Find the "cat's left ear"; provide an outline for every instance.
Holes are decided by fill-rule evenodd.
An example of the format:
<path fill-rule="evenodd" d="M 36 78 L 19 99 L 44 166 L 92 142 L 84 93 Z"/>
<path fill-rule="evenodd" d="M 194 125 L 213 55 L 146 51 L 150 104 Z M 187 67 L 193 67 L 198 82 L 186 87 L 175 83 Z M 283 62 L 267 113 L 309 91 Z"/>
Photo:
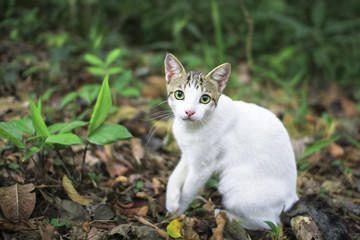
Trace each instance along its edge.
<path fill-rule="evenodd" d="M 206 78 L 210 78 L 214 80 L 218 83 L 218 88 L 220 92 L 225 88 L 227 82 L 231 71 L 231 67 L 230 63 L 224 63 L 215 68 L 210 72 L 206 75 Z"/>
<path fill-rule="evenodd" d="M 179 74 L 186 74 L 186 72 L 184 68 L 180 62 L 173 54 L 167 52 L 164 63 L 165 65 L 165 72 L 166 80 L 167 84 L 169 84 L 173 78 L 177 76 Z"/>

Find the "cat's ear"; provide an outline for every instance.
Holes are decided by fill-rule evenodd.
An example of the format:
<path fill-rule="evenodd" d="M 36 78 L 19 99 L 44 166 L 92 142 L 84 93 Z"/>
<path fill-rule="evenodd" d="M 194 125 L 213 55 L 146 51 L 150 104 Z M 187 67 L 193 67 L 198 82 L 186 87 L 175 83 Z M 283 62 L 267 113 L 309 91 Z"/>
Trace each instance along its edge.
<path fill-rule="evenodd" d="M 176 75 L 180 74 L 184 74 L 186 73 L 184 68 L 180 62 L 175 56 L 170 53 L 167 53 L 165 59 L 164 63 L 165 65 L 165 70 L 166 82 L 168 83 L 172 82 L 171 81 Z"/>
<path fill-rule="evenodd" d="M 206 78 L 210 78 L 214 80 L 218 83 L 218 90 L 221 92 L 225 87 L 229 77 L 231 71 L 231 67 L 230 63 L 224 63 L 215 68 L 206 75 Z"/>

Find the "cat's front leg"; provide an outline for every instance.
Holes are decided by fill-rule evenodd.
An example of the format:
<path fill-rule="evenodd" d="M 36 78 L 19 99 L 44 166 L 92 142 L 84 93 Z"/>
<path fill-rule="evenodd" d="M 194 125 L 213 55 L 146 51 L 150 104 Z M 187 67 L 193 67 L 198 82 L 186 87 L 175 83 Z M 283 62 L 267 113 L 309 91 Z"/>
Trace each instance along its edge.
<path fill-rule="evenodd" d="M 211 176 L 213 172 L 210 168 L 208 169 L 202 169 L 200 170 L 190 169 L 186 178 L 182 190 L 181 188 L 180 202 L 180 206 L 178 212 L 180 214 L 184 213 L 187 209 L 190 203 L 194 200 L 196 196 L 204 186 L 207 181 Z"/>
<path fill-rule="evenodd" d="M 178 164 L 169 178 L 167 186 L 166 195 L 166 206 L 167 210 L 171 213 L 178 213 L 180 206 L 180 199 L 181 189 L 188 174 L 188 167 L 186 161 L 182 158 Z"/>

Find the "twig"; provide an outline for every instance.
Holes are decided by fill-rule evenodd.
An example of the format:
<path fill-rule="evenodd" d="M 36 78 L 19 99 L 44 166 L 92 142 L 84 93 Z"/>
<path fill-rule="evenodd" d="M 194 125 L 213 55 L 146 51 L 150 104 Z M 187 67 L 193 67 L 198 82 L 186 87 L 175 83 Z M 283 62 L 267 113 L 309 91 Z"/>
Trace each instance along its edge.
<path fill-rule="evenodd" d="M 155 228 L 155 229 L 160 236 L 164 238 L 168 238 L 169 237 L 166 231 L 163 230 L 153 224 L 141 216 L 135 216 L 135 219 L 139 221 L 141 223 L 148 226 Z"/>
<path fill-rule="evenodd" d="M 83 174 L 84 176 L 84 168 L 86 156 L 86 153 L 88 148 L 88 144 L 86 143 L 83 155 L 83 159 L 81 169 L 79 180 L 81 181 L 82 179 Z"/>

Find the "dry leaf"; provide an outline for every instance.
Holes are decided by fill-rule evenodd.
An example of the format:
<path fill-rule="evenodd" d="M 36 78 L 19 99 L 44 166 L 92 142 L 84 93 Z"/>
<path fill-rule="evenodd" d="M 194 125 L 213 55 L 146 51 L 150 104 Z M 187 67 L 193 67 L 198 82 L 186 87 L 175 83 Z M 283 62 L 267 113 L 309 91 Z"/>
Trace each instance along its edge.
<path fill-rule="evenodd" d="M 126 182 L 124 183 L 128 182 L 128 178 L 124 176 L 119 176 L 114 179 L 111 179 L 106 182 L 106 186 L 111 187 L 113 187 L 116 183 L 121 182 Z"/>
<path fill-rule="evenodd" d="M 33 212 L 35 205 L 36 201 L 36 197 L 35 193 L 31 193 L 35 188 L 33 184 L 29 184 L 23 185 L 16 184 L 9 187 L 4 187 L 0 188 L 0 205 L 3 213 L 6 219 L 13 222 L 21 220 L 27 220 Z"/>
<path fill-rule="evenodd" d="M 150 196 L 146 193 L 142 192 L 138 192 L 137 194 L 136 192 L 136 197 L 143 198 L 141 199 L 146 199 Z"/>
<path fill-rule="evenodd" d="M 101 161 L 105 163 L 106 169 L 110 176 L 112 178 L 118 175 L 119 176 L 124 175 L 128 170 L 128 168 L 124 167 L 124 165 L 115 161 L 113 158 L 108 157 L 108 156 L 105 152 L 101 151 L 96 151 L 96 155 L 100 158 Z"/>
<path fill-rule="evenodd" d="M 90 223 L 87 221 L 83 223 L 82 228 L 85 232 L 89 233 L 90 231 Z"/>
<path fill-rule="evenodd" d="M 130 216 L 146 216 L 149 209 L 149 207 L 148 206 L 144 206 L 135 208 L 124 208 L 117 204 L 116 204 L 114 205 L 113 206 L 113 210 L 119 214 L 122 215 L 129 217 Z"/>
<path fill-rule="evenodd" d="M 65 175 L 64 174 L 62 181 L 63 186 L 68 195 L 71 200 L 85 206 L 89 205 L 92 201 L 93 200 L 87 199 L 85 198 L 80 195 L 75 189 L 71 183 L 71 182 L 67 176 Z"/>
<path fill-rule="evenodd" d="M 220 211 L 216 216 L 216 222 L 217 226 L 214 231 L 213 236 L 212 235 L 211 240 L 223 240 L 224 228 L 225 228 L 226 220 L 226 213 L 222 211 Z"/>
<path fill-rule="evenodd" d="M 333 144 L 330 144 L 330 153 L 333 158 L 338 158 L 343 156 L 344 154 L 344 149 L 340 146 L 335 143 L 331 143 Z"/>
<path fill-rule="evenodd" d="M 144 149 L 142 145 L 141 140 L 137 138 L 132 138 L 130 139 L 132 154 L 133 156 L 136 161 L 136 163 L 139 167 L 141 164 L 141 160 L 144 156 Z"/>
<path fill-rule="evenodd" d="M 152 177 L 152 181 L 154 190 L 154 195 L 155 195 L 159 194 L 159 189 L 162 188 L 162 184 L 161 183 L 158 179 L 154 177 L 153 179 Z"/>

